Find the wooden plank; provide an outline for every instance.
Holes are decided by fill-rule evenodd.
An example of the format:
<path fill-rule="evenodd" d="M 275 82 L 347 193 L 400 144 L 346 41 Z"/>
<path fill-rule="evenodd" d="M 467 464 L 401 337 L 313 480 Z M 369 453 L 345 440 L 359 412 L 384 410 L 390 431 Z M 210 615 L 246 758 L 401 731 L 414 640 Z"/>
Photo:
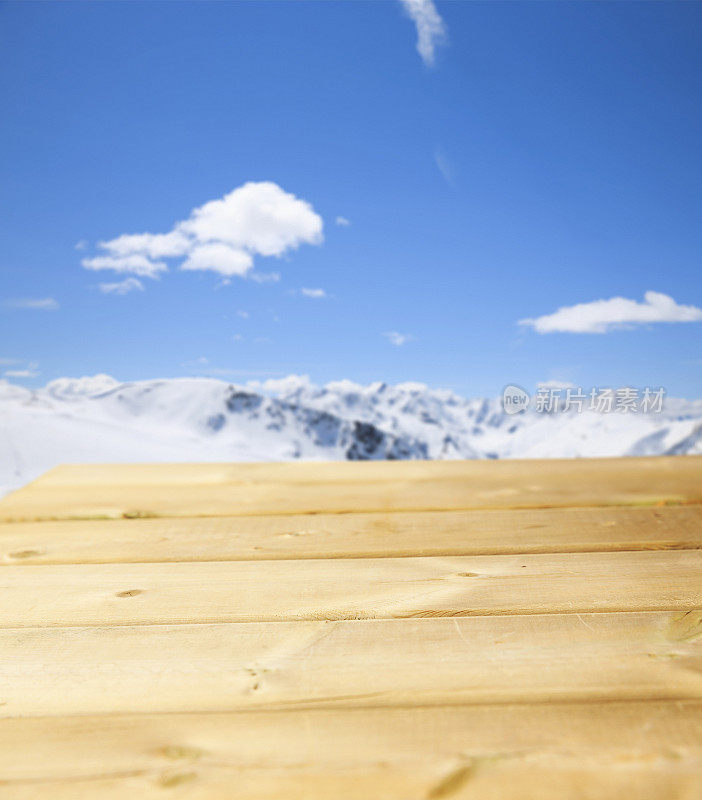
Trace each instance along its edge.
<path fill-rule="evenodd" d="M 81 563 L 261 560 L 273 559 L 390 557 L 646 550 L 689 549 L 702 547 L 702 506 L 675 506 L 656 508 L 621 507 L 429 512 L 412 512 L 244 517 L 183 518 L 12 523 L 0 524 L 0 564 L 58 564 Z"/>
<path fill-rule="evenodd" d="M 137 484 L 155 488 L 166 485 L 176 488 L 188 488 L 194 485 L 212 485 L 288 483 L 300 486 L 311 482 L 323 486 L 348 482 L 436 481 L 473 478 L 486 481 L 487 486 L 516 477 L 529 482 L 550 475 L 557 479 L 563 472 L 580 473 L 587 482 L 603 471 L 609 476 L 621 476 L 622 472 L 637 476 L 683 479 L 687 476 L 699 475 L 702 468 L 702 456 L 559 459 L 357 461 L 316 461 L 200 463 L 168 463 L 64 465 L 51 470 L 32 484 L 41 483 L 47 487 L 68 488 L 73 486 L 98 487 L 106 483 L 115 487 L 132 487 Z M 601 485 L 601 480 L 595 479 L 595 485 Z"/>
<path fill-rule="evenodd" d="M 163 798 L 164 790 L 180 788 L 188 797 L 207 798 L 238 798 L 329 798 L 405 800 L 409 798 L 518 798 L 571 797 L 618 800 L 628 792 L 638 800 L 693 799 L 700 786 L 702 747 L 702 704 L 695 702 L 607 703 L 605 704 L 551 704 L 336 711 L 242 712 L 234 714 L 185 714 L 7 719 L 0 722 L 0 788 L 3 798 Z"/>
<path fill-rule="evenodd" d="M 697 551 L 651 552 L 382 559 L 212 562 L 157 564 L 112 564 L 6 567 L 0 573 L 0 627 L 279 621 L 471 616 L 485 614 L 536 614 L 558 612 L 577 613 L 595 611 L 684 610 L 702 605 L 702 555 Z"/>
<path fill-rule="evenodd" d="M 578 701 L 702 699 L 702 612 L 692 611 L 686 614 L 665 612 L 521 616 L 320 622 L 0 629 L 0 717 L 139 712 L 228 711 L 251 708 L 372 707 Z"/>
<path fill-rule="evenodd" d="M 506 756 L 475 763 L 463 763 L 459 758 L 441 765 L 388 765 L 378 762 L 355 770 L 337 769 L 268 769 L 261 767 L 234 769 L 220 763 L 204 771 L 185 765 L 151 775 L 117 776 L 113 778 L 3 786 L 3 800 L 43 800 L 46 796 L 56 800 L 122 800 L 126 797 L 161 800 L 165 797 L 186 797 L 190 800 L 294 800 L 366 800 L 378 797 L 390 800 L 450 798 L 454 800 L 559 800 L 576 797 L 580 800 L 619 800 L 628 797 L 644 800 L 699 800 L 701 788 L 698 756 L 677 758 L 668 754 L 654 755 L 648 763 L 627 761 L 626 754 L 620 760 L 615 753 L 613 760 L 597 754 L 586 762 L 578 763 L 575 759 L 534 756 L 530 759 Z"/>
<path fill-rule="evenodd" d="M 10 521 L 77 518 L 153 516 L 222 516 L 236 514 L 282 514 L 331 512 L 450 510 L 477 508 L 520 508 L 629 505 L 702 502 L 702 455 L 646 458 L 520 461 L 402 462 L 336 462 L 332 463 L 177 465 L 100 465 L 60 467 L 0 502 L 0 519 Z"/>

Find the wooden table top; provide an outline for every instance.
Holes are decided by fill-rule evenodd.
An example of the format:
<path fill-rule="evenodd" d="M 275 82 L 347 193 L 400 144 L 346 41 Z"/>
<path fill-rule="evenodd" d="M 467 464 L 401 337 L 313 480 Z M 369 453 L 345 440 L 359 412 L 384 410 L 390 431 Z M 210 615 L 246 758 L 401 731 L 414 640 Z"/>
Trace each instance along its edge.
<path fill-rule="evenodd" d="M 520 461 L 61 466 L 0 502 L 0 796 L 3 800 L 137 798 L 329 800 L 434 800 L 701 799 L 702 791 L 702 457 Z"/>

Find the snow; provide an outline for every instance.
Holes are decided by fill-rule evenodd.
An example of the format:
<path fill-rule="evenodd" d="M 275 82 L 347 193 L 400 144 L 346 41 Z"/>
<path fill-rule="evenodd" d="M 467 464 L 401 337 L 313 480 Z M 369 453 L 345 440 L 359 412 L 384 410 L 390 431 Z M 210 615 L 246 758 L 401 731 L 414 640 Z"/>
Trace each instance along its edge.
<path fill-rule="evenodd" d="M 543 458 L 702 453 L 702 401 L 667 399 L 662 414 L 576 412 L 505 414 L 499 399 L 465 399 L 448 390 L 432 389 L 421 383 L 360 385 L 344 379 L 321 387 L 300 376 L 238 386 L 207 378 L 169 379 L 121 383 L 105 374 L 90 377 L 57 379 L 34 391 L 0 380 L 0 496 L 61 463 L 229 461 L 407 458 Z"/>

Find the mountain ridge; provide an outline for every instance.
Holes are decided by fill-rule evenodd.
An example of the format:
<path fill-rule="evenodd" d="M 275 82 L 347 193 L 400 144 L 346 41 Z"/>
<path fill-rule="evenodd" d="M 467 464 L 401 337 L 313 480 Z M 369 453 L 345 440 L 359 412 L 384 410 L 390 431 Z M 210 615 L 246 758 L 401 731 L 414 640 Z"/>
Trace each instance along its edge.
<path fill-rule="evenodd" d="M 78 378 L 59 378 L 34 391 L 0 380 L 0 495 L 18 487 L 59 463 L 153 461 L 246 461 L 312 459 L 379 459 L 540 458 L 702 453 L 702 400 L 667 399 L 661 413 L 539 412 L 531 409 L 515 415 L 506 415 L 499 398 L 463 398 L 453 392 L 416 383 L 360 385 L 344 379 L 319 386 L 300 376 L 241 385 L 212 378 L 178 378 L 123 382 L 103 374 Z"/>

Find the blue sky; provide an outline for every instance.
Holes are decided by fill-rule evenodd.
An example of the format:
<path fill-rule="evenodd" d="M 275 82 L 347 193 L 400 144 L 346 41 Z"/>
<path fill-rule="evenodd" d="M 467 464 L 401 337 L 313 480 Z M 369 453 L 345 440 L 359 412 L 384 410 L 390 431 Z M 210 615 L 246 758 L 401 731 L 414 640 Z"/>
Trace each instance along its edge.
<path fill-rule="evenodd" d="M 665 386 L 672 396 L 702 397 L 702 214 L 702 3 L 415 2 L 419 29 L 399 2 L 290 2 L 172 3 L 5 3 L 0 6 L 0 204 L 0 370 L 11 380 L 35 386 L 57 377 L 107 372 L 122 380 L 208 374 L 239 382 L 300 372 L 315 380 L 420 381 L 472 395 L 496 395 L 505 384 L 560 380 L 583 386 Z M 118 254 L 114 241 L 125 234 L 167 234 L 176 229 L 190 237 L 177 256 L 151 258 L 130 239 Z M 143 260 L 167 267 L 151 278 Z M 423 55 L 417 51 L 418 29 L 426 34 Z"/>

